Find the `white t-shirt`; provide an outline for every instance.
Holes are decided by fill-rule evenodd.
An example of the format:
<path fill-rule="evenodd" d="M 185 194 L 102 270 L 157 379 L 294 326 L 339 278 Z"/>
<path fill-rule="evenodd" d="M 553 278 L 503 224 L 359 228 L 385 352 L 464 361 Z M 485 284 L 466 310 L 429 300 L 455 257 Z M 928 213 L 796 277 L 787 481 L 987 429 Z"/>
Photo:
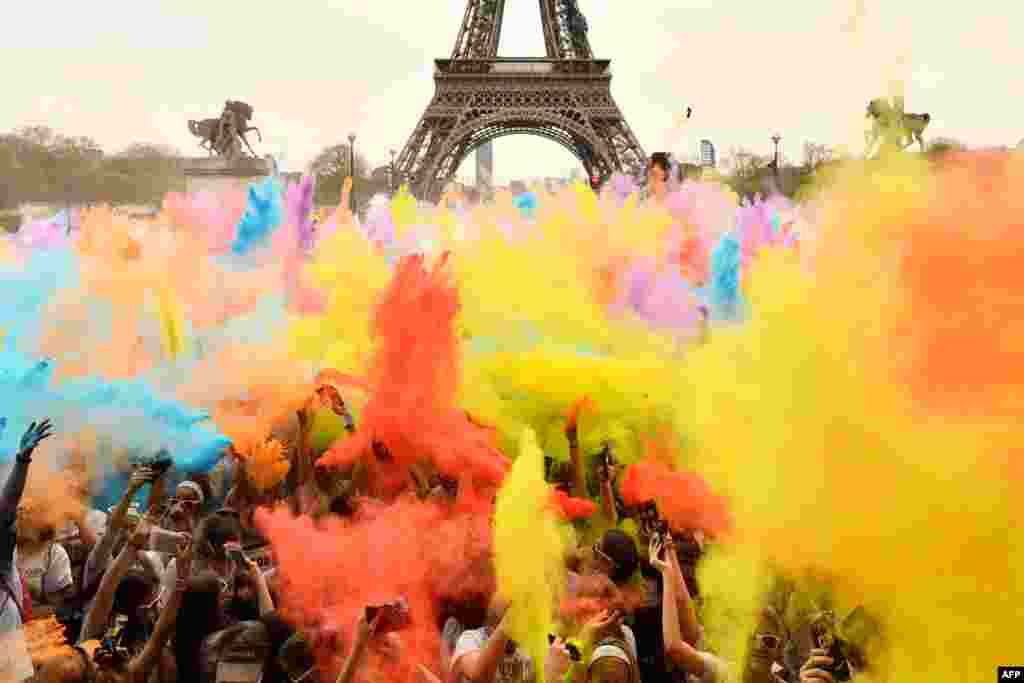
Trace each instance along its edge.
<path fill-rule="evenodd" d="M 17 571 L 13 570 L 5 575 L 0 575 L 0 582 L 5 582 L 0 587 L 0 681 L 14 681 L 18 682 L 29 679 L 35 674 L 21 621 L 19 606 L 22 596 L 22 589 L 20 577 Z M 18 557 L 15 549 L 13 566 L 17 567 Z"/>
<path fill-rule="evenodd" d="M 54 542 L 34 553 L 20 556 L 17 563 L 18 568 L 28 587 L 34 603 L 39 604 L 44 604 L 48 602 L 48 596 L 63 590 L 74 584 L 70 559 L 64 547 L 60 543 Z"/>
<path fill-rule="evenodd" d="M 511 654 L 506 652 L 499 663 L 495 676 L 494 683 L 531 683 L 535 680 L 533 665 L 531 659 L 516 648 Z M 458 662 L 465 655 L 483 650 L 493 630 L 487 628 L 463 631 L 457 642 L 451 661 L 451 667 L 453 671 L 457 669 Z M 460 675 L 459 679 L 460 683 L 469 683 L 469 679 Z"/>

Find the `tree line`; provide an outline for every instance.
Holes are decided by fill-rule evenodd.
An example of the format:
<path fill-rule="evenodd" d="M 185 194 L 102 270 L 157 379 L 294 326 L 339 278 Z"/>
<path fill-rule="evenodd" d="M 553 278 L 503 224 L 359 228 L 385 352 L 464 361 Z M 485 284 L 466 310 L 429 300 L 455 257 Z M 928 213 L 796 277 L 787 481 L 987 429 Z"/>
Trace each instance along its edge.
<path fill-rule="evenodd" d="M 0 211 L 11 211 L 25 203 L 35 203 L 55 206 L 93 204 L 132 205 L 159 205 L 167 192 L 184 191 L 183 157 L 179 151 L 167 146 L 136 142 L 114 153 L 106 151 L 91 137 L 64 135 L 44 126 L 26 126 L 0 136 Z M 324 148 L 307 170 L 316 175 L 316 202 L 322 204 L 336 204 L 340 199 L 344 178 L 352 173 L 348 145 L 343 143 Z M 370 164 L 363 155 L 356 154 L 354 188 L 358 198 L 366 198 L 375 193 L 389 190 L 390 180 L 385 173 L 371 173 Z"/>
<path fill-rule="evenodd" d="M 120 204 L 157 204 L 165 193 L 184 189 L 180 153 L 166 146 L 136 143 L 117 153 L 108 153 L 94 140 L 85 136 L 69 136 L 58 133 L 45 126 L 28 126 L 0 136 L 0 209 L 12 209 L 26 202 L 56 205 L 101 203 Z"/>
<path fill-rule="evenodd" d="M 177 150 L 166 146 L 135 142 L 117 153 L 108 153 L 90 137 L 64 135 L 44 126 L 28 126 L 0 136 L 0 211 L 14 209 L 24 203 L 37 203 L 53 205 L 110 204 L 159 205 L 167 192 L 184 190 L 183 157 Z M 745 198 L 774 189 L 798 198 L 810 186 L 818 170 L 841 157 L 834 150 L 824 145 L 806 143 L 801 163 L 781 160 L 777 169 L 771 157 L 741 149 L 733 150 L 724 161 L 721 179 Z M 339 201 L 345 177 L 354 176 L 354 194 L 361 205 L 375 194 L 389 192 L 394 186 L 388 166 L 372 169 L 365 156 L 358 153 L 353 157 L 347 143 L 325 146 L 306 170 L 316 176 L 315 202 L 322 205 L 334 205 Z M 930 145 L 929 156 L 963 147 L 957 141 L 938 139 Z M 683 173 L 697 176 L 701 170 L 697 166 L 684 165 Z"/>

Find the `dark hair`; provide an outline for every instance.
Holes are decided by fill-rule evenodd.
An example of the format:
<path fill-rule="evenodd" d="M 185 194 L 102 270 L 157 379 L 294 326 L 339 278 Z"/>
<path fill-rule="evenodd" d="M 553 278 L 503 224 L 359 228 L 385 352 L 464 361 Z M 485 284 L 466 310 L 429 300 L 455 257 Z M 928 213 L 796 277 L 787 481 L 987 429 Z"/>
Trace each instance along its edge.
<path fill-rule="evenodd" d="M 200 680 L 200 665 L 199 656 L 202 643 L 207 636 L 219 629 L 221 620 L 220 597 L 222 585 L 218 576 L 212 572 L 203 572 L 190 580 L 182 597 L 175 629 L 174 649 L 179 681 L 193 681 Z"/>
<path fill-rule="evenodd" d="M 635 572 L 639 564 L 639 556 L 634 539 L 620 529 L 610 529 L 603 536 L 601 542 L 601 551 L 613 561 L 615 566 L 609 577 L 615 585 L 621 585 L 627 582 Z"/>
<path fill-rule="evenodd" d="M 116 587 L 112 611 L 118 614 L 122 614 L 134 619 L 138 610 L 146 601 L 150 597 L 155 586 L 141 570 L 131 570 Z"/>
<path fill-rule="evenodd" d="M 671 168 L 671 163 L 666 152 L 656 152 L 651 155 L 650 164 L 661 168 L 666 173 L 666 178 L 669 176 Z"/>
<path fill-rule="evenodd" d="M 304 671 L 315 667 L 315 657 L 311 646 L 301 633 L 296 632 L 278 648 L 277 654 L 280 660 L 288 662 L 290 668 Z"/>
<path fill-rule="evenodd" d="M 228 542 L 238 542 L 241 538 L 241 527 L 238 519 L 230 515 L 218 514 L 212 514 L 203 519 L 197 531 L 197 536 L 199 552 L 207 554 L 212 550 L 215 555 L 214 559 L 223 559 L 223 545 Z"/>

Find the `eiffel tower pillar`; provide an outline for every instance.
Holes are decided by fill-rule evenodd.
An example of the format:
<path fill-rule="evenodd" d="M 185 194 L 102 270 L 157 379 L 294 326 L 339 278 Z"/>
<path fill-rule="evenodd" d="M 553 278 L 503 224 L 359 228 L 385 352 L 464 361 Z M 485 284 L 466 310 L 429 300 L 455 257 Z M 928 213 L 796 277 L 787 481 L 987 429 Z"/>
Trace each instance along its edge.
<path fill-rule="evenodd" d="M 507 135 L 529 134 L 547 138 L 563 146 L 581 162 L 588 175 L 606 178 L 615 171 L 640 174 L 647 158 L 610 93 L 610 60 L 593 59 L 587 33 L 587 23 L 575 0 L 539 0 L 547 58 L 497 58 L 505 0 L 469 0 L 451 57 L 435 60 L 435 93 L 395 164 L 400 177 L 418 198 L 437 201 L 465 158 L 481 145 Z"/>

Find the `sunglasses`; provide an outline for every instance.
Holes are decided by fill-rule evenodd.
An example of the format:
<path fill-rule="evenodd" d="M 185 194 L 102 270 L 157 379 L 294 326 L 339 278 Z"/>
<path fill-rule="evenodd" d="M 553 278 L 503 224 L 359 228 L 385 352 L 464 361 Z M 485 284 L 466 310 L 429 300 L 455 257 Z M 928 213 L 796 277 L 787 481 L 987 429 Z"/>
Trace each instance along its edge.
<path fill-rule="evenodd" d="M 772 634 L 755 634 L 755 640 L 759 646 L 765 649 L 775 650 L 779 648 L 781 644 L 781 638 Z"/>
<path fill-rule="evenodd" d="M 198 500 L 186 498 L 171 498 L 167 501 L 170 506 L 179 505 L 183 507 L 193 509 L 198 508 L 200 504 Z"/>

